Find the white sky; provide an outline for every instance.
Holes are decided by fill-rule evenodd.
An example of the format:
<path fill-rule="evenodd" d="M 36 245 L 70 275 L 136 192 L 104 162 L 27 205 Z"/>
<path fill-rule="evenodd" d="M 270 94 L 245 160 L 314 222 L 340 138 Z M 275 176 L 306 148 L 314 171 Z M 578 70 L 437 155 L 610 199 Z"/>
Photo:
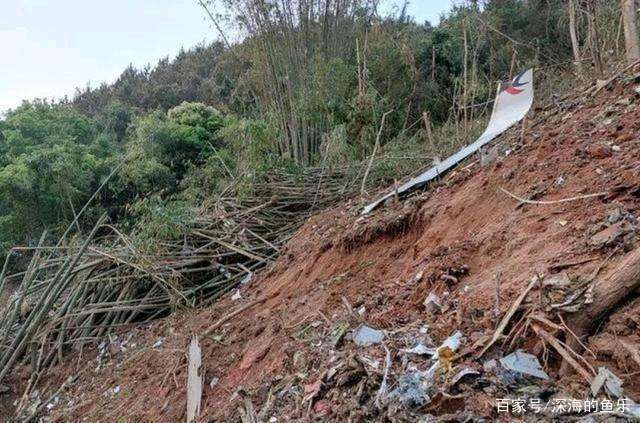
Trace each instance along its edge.
<path fill-rule="evenodd" d="M 196 44 L 215 40 L 218 36 L 210 26 L 196 0 L 25 0 L 0 0 L 0 114 L 7 109 L 16 107 L 24 99 L 72 96 L 76 87 L 97 86 L 103 81 L 113 82 L 129 63 L 139 67 L 155 63 L 162 57 L 175 55 L 181 47 L 188 48 Z M 449 9 L 452 0 L 412 0 L 409 7 L 410 14 L 419 22 L 426 20 L 437 22 L 440 14 Z M 401 0 L 383 0 L 383 10 L 389 10 L 395 5 L 401 4 Z"/>

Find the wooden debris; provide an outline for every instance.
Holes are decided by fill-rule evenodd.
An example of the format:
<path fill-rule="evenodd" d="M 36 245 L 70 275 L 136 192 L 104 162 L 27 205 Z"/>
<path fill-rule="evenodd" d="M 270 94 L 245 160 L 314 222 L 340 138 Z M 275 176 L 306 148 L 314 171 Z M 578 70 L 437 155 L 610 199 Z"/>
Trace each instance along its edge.
<path fill-rule="evenodd" d="M 41 375 L 64 358 L 65 349 L 74 342 L 100 338 L 121 327 L 152 320 L 180 308 L 209 304 L 248 280 L 247 276 L 276 259 L 282 247 L 310 215 L 357 193 L 360 186 L 359 166 L 332 169 L 307 167 L 301 174 L 271 173 L 252 183 L 250 196 L 241 196 L 237 191 L 240 187 L 234 186 L 217 198 L 211 198 L 202 203 L 189 221 L 182 222 L 187 233 L 176 239 L 156 239 L 153 245 L 138 246 L 136 234 L 126 235 L 103 218 L 88 237 L 72 236 L 70 229 L 54 244 L 43 236 L 37 247 L 20 247 L 20 255 L 32 257 L 28 269 L 10 274 L 7 260 L 0 276 L 0 289 L 9 284 L 18 287 L 0 311 L 0 343 L 4 346 L 0 354 L 0 382 L 4 379 L 17 363 L 35 353 L 39 358 L 33 371 Z M 266 299 L 262 298 L 236 312 L 240 312 Z M 371 182 L 377 183 L 372 169 Z M 36 351 L 42 345 L 43 352 Z"/>
<path fill-rule="evenodd" d="M 587 383 L 591 383 L 593 375 L 577 362 L 573 355 L 569 353 L 569 347 L 565 348 L 557 339 L 543 329 L 536 325 L 532 325 L 534 332 L 540 336 L 545 341 L 549 343 L 566 361 L 569 365 L 573 368 L 584 378 Z"/>
<path fill-rule="evenodd" d="M 492 338 L 489 342 L 477 356 L 480 357 L 498 340 L 506 328 L 509 323 L 511 319 L 526 297 L 529 292 L 538 282 L 538 278 L 533 278 L 529 285 L 527 287 L 514 302 L 499 324 Z"/>

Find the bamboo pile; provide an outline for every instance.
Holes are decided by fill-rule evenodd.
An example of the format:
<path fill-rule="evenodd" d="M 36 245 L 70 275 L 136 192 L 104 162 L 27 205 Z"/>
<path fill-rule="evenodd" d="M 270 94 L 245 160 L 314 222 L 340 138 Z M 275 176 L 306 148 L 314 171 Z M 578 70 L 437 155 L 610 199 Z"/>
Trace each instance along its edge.
<path fill-rule="evenodd" d="M 10 252 L 0 276 L 0 294 L 5 287 L 15 287 L 0 315 L 0 382 L 6 378 L 17 363 L 30 361 L 35 379 L 62 360 L 69 347 L 98 342 L 115 329 L 165 316 L 178 309 L 210 304 L 229 291 L 250 280 L 254 272 L 277 258 L 281 248 L 309 216 L 354 195 L 359 191 L 365 163 L 329 169 L 325 167 L 308 168 L 296 174 L 276 173 L 268 174 L 250 185 L 250 195 L 239 195 L 237 186 L 199 206 L 192 221 L 186 223 L 188 235 L 178 240 L 153 240 L 154 249 L 136 248 L 135 234 L 126 235 L 102 217 L 88 236 L 65 236 L 53 247 L 44 234 L 36 247 L 16 247 L 12 253 L 32 257 L 25 271 L 7 274 Z M 380 183 L 379 172 L 375 168 L 367 184 Z"/>
<path fill-rule="evenodd" d="M 189 234 L 182 240 L 156 240 L 157 247 L 151 253 L 136 248 L 132 237 L 125 235 L 102 217 L 88 236 L 64 239 L 51 247 L 44 234 L 36 247 L 14 248 L 13 254 L 30 255 L 31 260 L 25 271 L 6 275 L 11 253 L 7 258 L 0 280 L 0 290 L 10 286 L 16 288 L 4 306 L 0 319 L 0 381 L 4 380 L 18 362 L 29 360 L 35 375 L 61 361 L 68 346 L 97 341 L 116 328 L 165 316 L 177 309 L 209 304 L 252 277 L 254 272 L 276 258 L 281 248 L 310 214 L 333 204 L 354 192 L 357 185 L 347 169 L 329 172 L 321 169 L 309 169 L 298 175 L 273 174 L 252 185 L 252 193 L 245 200 L 231 192 L 200 206 L 193 221 L 188 222 Z"/>

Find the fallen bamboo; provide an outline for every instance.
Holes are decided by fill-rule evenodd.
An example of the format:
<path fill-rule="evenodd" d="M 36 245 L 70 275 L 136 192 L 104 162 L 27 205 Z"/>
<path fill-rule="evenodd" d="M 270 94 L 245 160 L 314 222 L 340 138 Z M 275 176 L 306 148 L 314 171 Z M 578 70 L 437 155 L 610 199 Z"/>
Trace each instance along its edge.
<path fill-rule="evenodd" d="M 198 208 L 193 219 L 184 223 L 187 231 L 183 239 L 159 239 L 148 245 L 136 241 L 137 233 L 125 234 L 114 225 L 101 221 L 100 238 L 95 238 L 97 226 L 88 238 L 68 237 L 69 230 L 52 246 L 46 243 L 44 234 L 37 247 L 20 247 L 22 254 L 33 254 L 28 267 L 11 274 L 6 260 L 4 274 L 0 273 L 0 285 L 10 283 L 19 285 L 0 313 L 0 378 L 5 378 L 21 359 L 28 360 L 34 353 L 38 357 L 34 366 L 40 376 L 54 363 L 62 361 L 67 347 L 76 343 L 81 344 L 99 339 L 114 330 L 136 322 L 144 322 L 166 315 L 178 308 L 209 304 L 236 287 L 250 275 L 276 258 L 284 245 L 310 214 L 343 200 L 345 195 L 356 195 L 361 185 L 359 177 L 363 164 L 353 167 L 309 168 L 296 175 L 277 173 L 266 175 L 263 181 L 253 181 L 251 196 L 240 198 L 234 190 L 238 183 L 218 197 L 205 200 Z M 234 316 L 266 300 L 261 298 L 222 318 L 216 325 L 223 324 Z M 372 167 L 369 179 L 372 184 L 379 182 Z"/>

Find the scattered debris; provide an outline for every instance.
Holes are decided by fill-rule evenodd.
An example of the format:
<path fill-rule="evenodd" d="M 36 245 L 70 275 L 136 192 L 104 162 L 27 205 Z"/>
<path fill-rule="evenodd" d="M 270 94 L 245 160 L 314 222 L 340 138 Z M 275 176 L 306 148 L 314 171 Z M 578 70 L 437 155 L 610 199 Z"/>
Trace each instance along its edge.
<path fill-rule="evenodd" d="M 188 368 L 187 391 L 187 423 L 194 422 L 200 413 L 201 400 L 202 396 L 203 375 L 201 372 L 201 350 L 199 345 L 197 335 L 191 341 L 188 350 Z"/>
<path fill-rule="evenodd" d="M 621 398 L 623 395 L 622 380 L 605 367 L 598 367 L 598 373 L 591 383 L 591 392 L 594 397 L 599 393 L 603 386 L 604 386 L 608 394 L 616 398 Z"/>
<path fill-rule="evenodd" d="M 130 396 L 157 391 L 159 383 L 129 377 L 139 365 L 158 359 L 152 371 L 168 373 L 159 398 L 149 399 L 149 414 L 159 420 L 184 419 L 184 389 L 175 389 L 186 372 L 182 346 L 189 343 L 189 336 L 222 316 L 202 349 L 209 389 L 200 418 L 223 420 L 238 412 L 249 421 L 328 420 L 445 421 L 451 409 L 469 416 L 466 421 L 496 420 L 494 399 L 503 397 L 548 400 L 547 395 L 574 395 L 580 399 L 593 381 L 599 396 L 623 394 L 619 374 L 624 380 L 624 395 L 637 399 L 639 385 L 633 375 L 638 369 L 631 353 L 637 349 L 638 315 L 614 308 L 597 330 L 616 339 L 606 351 L 595 346 L 593 332 L 572 332 L 571 315 L 581 315 L 584 304 L 603 301 L 601 277 L 589 281 L 595 267 L 612 271 L 619 266 L 623 249 L 617 248 L 629 233 L 613 239 L 616 248 L 599 249 L 588 242 L 594 235 L 614 225 L 633 226 L 633 213 L 637 213 L 637 138 L 635 133 L 637 118 L 623 120 L 617 116 L 605 125 L 593 117 L 597 111 L 576 109 L 564 128 L 531 128 L 540 135 L 488 170 L 476 168 L 449 176 L 429 192 L 415 196 L 415 211 L 409 200 L 391 209 L 354 223 L 356 203 L 313 218 L 286 248 L 275 266 L 260 277 L 260 283 L 241 287 L 243 302 L 256 298 L 252 311 L 231 300 L 243 276 L 235 265 L 224 264 L 235 280 L 213 309 L 165 319 L 169 329 L 188 321 L 188 325 L 169 333 L 163 324 L 152 324 L 141 346 L 155 345 L 133 360 L 121 354 L 121 338 L 110 338 L 102 346 L 104 365 L 91 380 L 100 385 L 98 406 L 82 407 L 81 389 L 92 390 L 87 376 L 69 397 L 77 401 L 72 407 L 64 396 L 51 412 L 59 421 L 74 421 L 88 408 L 90 418 L 106 409 L 115 384 L 122 386 L 119 401 L 131 405 Z M 552 206 L 525 206 L 515 210 L 512 201 L 490 193 L 505 180 L 505 172 L 511 174 L 508 185 L 531 201 L 565 197 L 585 192 L 610 191 L 607 197 Z M 587 162 L 582 152 L 589 140 L 610 144 L 612 155 L 595 163 Z M 242 351 L 254 340 L 269 345 L 249 369 L 241 368 Z M 552 380 L 559 360 L 567 361 L 579 376 Z M 353 270 L 354 260 L 376 255 L 374 268 L 363 272 Z M 353 233 L 391 234 L 378 246 L 375 234 L 344 240 L 353 223 Z M 479 351 L 496 359 L 486 361 L 480 370 L 474 359 Z M 535 415 L 526 410 L 531 421 L 566 417 Z M 572 414 L 566 420 L 603 417 L 589 414 Z M 399 221 L 392 233 L 379 222 Z M 246 393 L 229 400 L 241 383 Z M 476 208 L 488 224 L 476 224 Z M 610 140 L 620 145 L 625 154 L 617 154 Z M 468 276 L 462 263 L 468 263 L 475 271 Z M 570 343 L 577 336 L 583 344 L 580 349 Z M 342 296 L 355 306 L 342 308 Z M 334 280 L 348 274 L 349 284 Z M 490 278 L 500 270 L 496 285 Z"/>
<path fill-rule="evenodd" d="M 384 332 L 377 330 L 365 325 L 361 325 L 352 335 L 352 339 L 354 343 L 360 346 L 368 346 L 374 344 L 380 343 L 384 338 Z"/>
<path fill-rule="evenodd" d="M 543 371 L 539 362 L 536 357 L 521 350 L 516 350 L 516 351 L 500 359 L 499 361 L 502 367 L 507 370 L 519 374 L 532 376 L 541 379 L 548 380 L 549 376 Z"/>
<path fill-rule="evenodd" d="M 239 289 L 236 289 L 235 293 L 232 295 L 231 299 L 235 301 L 238 300 L 242 299 L 242 297 Z"/>
<path fill-rule="evenodd" d="M 436 348 L 430 348 L 421 343 L 418 343 L 413 347 L 409 349 L 404 349 L 400 350 L 401 352 L 409 354 L 411 354 L 433 356 L 435 355 L 437 351 Z"/>
<path fill-rule="evenodd" d="M 401 376 L 398 381 L 396 389 L 390 393 L 389 398 L 390 400 L 399 402 L 403 405 L 409 407 L 418 407 L 430 402 L 430 391 L 432 394 L 433 381 L 427 377 L 426 372 L 412 371 Z"/>
<path fill-rule="evenodd" d="M 430 293 L 426 298 L 423 303 L 427 312 L 430 314 L 434 314 L 439 312 L 442 310 L 442 306 L 440 302 L 440 299 L 438 295 L 434 293 Z"/>

